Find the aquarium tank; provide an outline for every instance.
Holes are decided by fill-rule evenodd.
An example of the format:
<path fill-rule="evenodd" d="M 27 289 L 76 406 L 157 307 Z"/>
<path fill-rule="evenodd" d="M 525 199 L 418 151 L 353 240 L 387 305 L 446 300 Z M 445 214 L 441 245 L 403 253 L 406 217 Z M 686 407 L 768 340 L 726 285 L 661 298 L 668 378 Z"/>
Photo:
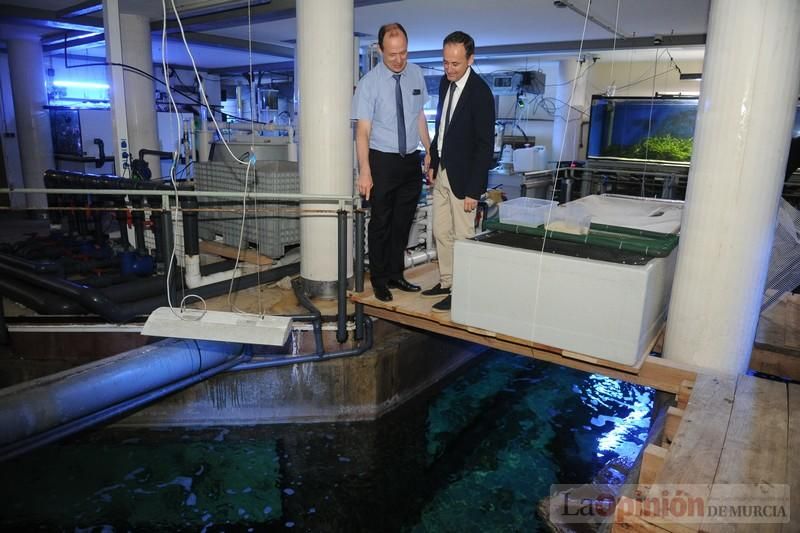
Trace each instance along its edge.
<path fill-rule="evenodd" d="M 611 97 L 595 94 L 592 98 L 587 155 L 588 159 L 611 159 L 661 162 L 676 164 L 686 164 L 690 163 L 698 102 L 699 97 L 671 96 L 641 97 Z M 792 137 L 800 136 L 800 102 L 795 113 Z"/>
<path fill-rule="evenodd" d="M 698 97 L 610 97 L 594 95 L 592 99 L 587 157 L 592 158 L 608 158 L 630 160 L 644 160 L 688 164 L 690 160 L 698 101 Z"/>

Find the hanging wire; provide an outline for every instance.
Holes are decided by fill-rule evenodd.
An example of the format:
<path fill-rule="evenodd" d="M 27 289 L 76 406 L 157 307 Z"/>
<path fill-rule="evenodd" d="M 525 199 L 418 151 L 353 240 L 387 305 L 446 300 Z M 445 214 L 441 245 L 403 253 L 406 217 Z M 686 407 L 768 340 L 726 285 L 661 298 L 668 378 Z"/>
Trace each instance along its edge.
<path fill-rule="evenodd" d="M 536 294 L 536 303 L 534 304 L 532 326 L 534 327 L 530 338 L 536 338 L 535 332 L 540 298 L 539 295 L 541 287 L 542 265 L 542 260 L 544 256 L 544 252 L 547 242 L 547 228 L 551 219 L 559 168 L 563 155 L 568 132 L 569 120 L 577 84 L 573 83 L 571 88 L 570 97 L 566 107 L 567 111 L 564 130 L 561 141 L 559 155 L 552 177 L 552 190 L 547 214 L 539 257 L 539 267 L 537 270 L 535 294 Z M 583 49 L 592 1 L 588 0 L 577 58 L 575 70 L 574 79 L 578 79 L 578 75 L 581 66 L 580 59 L 583 53 Z"/>
<path fill-rule="evenodd" d="M 611 60 L 610 81 L 610 87 L 615 87 L 614 69 L 615 65 L 615 56 L 617 37 L 617 33 L 619 20 L 619 16 L 621 0 L 617 0 L 615 23 L 614 29 L 615 28 L 613 40 Z M 608 94 L 608 89 L 605 93 Z M 613 91 L 616 92 L 616 89 Z"/>

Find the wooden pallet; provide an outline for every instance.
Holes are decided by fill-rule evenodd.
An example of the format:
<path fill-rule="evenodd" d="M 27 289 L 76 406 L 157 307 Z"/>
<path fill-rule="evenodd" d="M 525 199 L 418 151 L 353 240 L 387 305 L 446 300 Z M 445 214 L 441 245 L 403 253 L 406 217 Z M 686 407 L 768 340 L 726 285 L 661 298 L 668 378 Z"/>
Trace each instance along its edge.
<path fill-rule="evenodd" d="M 630 382 L 650 386 L 663 391 L 677 394 L 683 381 L 694 381 L 698 369 L 687 365 L 680 365 L 649 355 L 655 343 L 659 342 L 660 333 L 642 355 L 636 365 L 629 366 L 543 344 L 453 322 L 450 318 L 450 313 L 434 313 L 431 307 L 437 300 L 423 298 L 417 293 L 393 292 L 393 301 L 383 302 L 375 298 L 370 287 L 363 292 L 350 294 L 352 301 L 363 304 L 366 313 L 372 316 L 433 332 L 485 345 L 489 347 L 522 355 L 588 372 L 597 373 Z M 405 271 L 408 280 L 425 288 L 433 286 L 438 280 L 438 273 L 436 264 L 428 264 Z"/>
<path fill-rule="evenodd" d="M 641 497 L 659 496 L 647 493 L 651 489 L 658 493 L 662 485 L 679 485 L 689 487 L 692 496 L 712 501 L 722 498 L 725 490 L 734 484 L 762 484 L 775 487 L 787 484 L 790 488 L 788 507 L 789 522 L 770 524 L 736 523 L 719 523 L 708 517 L 698 519 L 698 523 L 668 523 L 658 515 L 626 517 L 618 515 L 612 531 L 682 532 L 709 531 L 768 531 L 783 533 L 800 531 L 800 459 L 797 452 L 800 448 L 800 386 L 746 376 L 723 378 L 699 374 L 694 383 L 685 383 L 677 399 L 677 405 L 669 410 L 661 446 L 650 444 L 644 451 L 639 480 Z M 641 505 L 638 499 L 622 498 L 620 508 L 631 509 Z"/>

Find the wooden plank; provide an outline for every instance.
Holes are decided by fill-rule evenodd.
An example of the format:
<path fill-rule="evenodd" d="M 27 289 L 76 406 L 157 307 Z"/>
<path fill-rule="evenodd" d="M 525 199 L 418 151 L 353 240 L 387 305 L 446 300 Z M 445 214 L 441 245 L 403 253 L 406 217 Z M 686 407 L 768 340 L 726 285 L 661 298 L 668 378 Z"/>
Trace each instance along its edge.
<path fill-rule="evenodd" d="M 643 453 L 639 476 L 638 484 L 650 486 L 654 483 L 664 464 L 668 451 L 666 448 L 652 444 L 648 444 Z"/>
<path fill-rule="evenodd" d="M 488 337 L 469 332 L 460 327 L 392 311 L 384 308 L 365 305 L 364 312 L 369 315 L 436 333 L 484 345 L 496 349 L 530 357 L 592 373 L 596 373 L 629 382 L 651 387 L 677 395 L 681 381 L 694 380 L 697 374 L 697 369 L 650 356 L 646 358 L 638 374 L 629 373 L 564 357 L 559 354 L 535 348 L 526 343 L 515 343 L 499 337 Z"/>
<path fill-rule="evenodd" d="M 198 250 L 202 253 L 210 254 L 233 259 L 237 258 L 238 248 L 221 243 L 212 241 L 200 241 Z M 249 249 L 242 249 L 239 257 L 240 261 L 260 265 L 271 265 L 274 263 L 273 259 L 263 255 L 259 255 L 255 250 Z"/>
<path fill-rule="evenodd" d="M 795 381 L 800 381 L 800 352 L 793 350 L 774 348 L 766 348 L 761 345 L 755 345 L 752 351 L 749 368 L 755 371 L 771 375 L 782 377 L 789 378 Z"/>
<path fill-rule="evenodd" d="M 800 350 L 800 295 L 796 294 L 787 294 L 784 298 L 786 318 L 785 325 L 785 347 L 791 349 Z"/>
<path fill-rule="evenodd" d="M 676 407 L 669 407 L 667 411 L 667 416 L 664 428 L 664 440 L 670 444 L 674 441 L 676 435 L 684 414 L 684 410 Z"/>
<path fill-rule="evenodd" d="M 691 396 L 687 404 L 680 424 L 670 447 L 670 452 L 655 482 L 657 484 L 684 484 L 692 486 L 692 497 L 707 498 L 710 493 L 725 440 L 736 387 L 736 377 L 723 378 L 700 374 L 696 376 Z M 687 528 L 696 531 L 700 524 L 683 524 Z M 687 390 L 688 384 L 682 383 L 683 390 Z"/>
<path fill-rule="evenodd" d="M 790 485 L 790 513 L 791 523 L 783 525 L 783 533 L 796 532 L 800 523 L 800 385 L 794 384 L 788 384 L 788 413 L 789 417 L 788 424 L 786 483 Z"/>
<path fill-rule="evenodd" d="M 694 381 L 685 381 L 680 384 L 679 390 L 676 399 L 677 407 L 681 409 L 685 409 L 691 396 L 694 386 Z"/>
<path fill-rule="evenodd" d="M 622 496 L 616 506 L 612 533 L 624 532 L 627 533 L 663 533 L 669 530 L 649 522 L 642 515 L 642 507 L 640 502 L 628 496 Z"/>
<path fill-rule="evenodd" d="M 787 386 L 782 383 L 744 375 L 739 377 L 736 388 L 728 430 L 709 498 L 710 504 L 725 503 L 724 496 L 727 484 L 755 484 L 778 485 L 786 483 L 788 424 L 788 403 Z M 710 532 L 723 531 L 756 531 L 754 524 L 718 524 L 708 517 L 701 528 Z M 759 524 L 756 530 L 781 532 L 782 524 Z"/>
<path fill-rule="evenodd" d="M 698 374 L 693 390 L 677 432 L 671 446 L 669 455 L 662 471 L 656 482 L 660 484 L 702 484 L 710 486 L 714 479 L 725 440 L 736 387 L 736 377 L 723 378 Z"/>

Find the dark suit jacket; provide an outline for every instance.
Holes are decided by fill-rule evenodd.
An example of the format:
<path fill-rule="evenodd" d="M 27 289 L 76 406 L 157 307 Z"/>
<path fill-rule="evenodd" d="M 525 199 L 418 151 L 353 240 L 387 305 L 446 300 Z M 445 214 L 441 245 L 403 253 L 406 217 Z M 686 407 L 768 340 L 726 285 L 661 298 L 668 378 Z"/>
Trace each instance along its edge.
<path fill-rule="evenodd" d="M 443 157 L 442 162 L 447 171 L 448 179 L 454 194 L 462 199 L 466 196 L 477 200 L 486 190 L 488 179 L 488 172 L 492 165 L 494 141 L 495 106 L 493 96 L 489 87 L 476 72 L 472 71 L 454 109 L 451 112 L 451 118 L 442 148 Z M 443 75 L 440 83 L 435 136 L 431 143 L 431 168 L 437 173 L 440 161 L 438 150 L 439 121 L 443 119 L 443 106 L 450 82 Z"/>

